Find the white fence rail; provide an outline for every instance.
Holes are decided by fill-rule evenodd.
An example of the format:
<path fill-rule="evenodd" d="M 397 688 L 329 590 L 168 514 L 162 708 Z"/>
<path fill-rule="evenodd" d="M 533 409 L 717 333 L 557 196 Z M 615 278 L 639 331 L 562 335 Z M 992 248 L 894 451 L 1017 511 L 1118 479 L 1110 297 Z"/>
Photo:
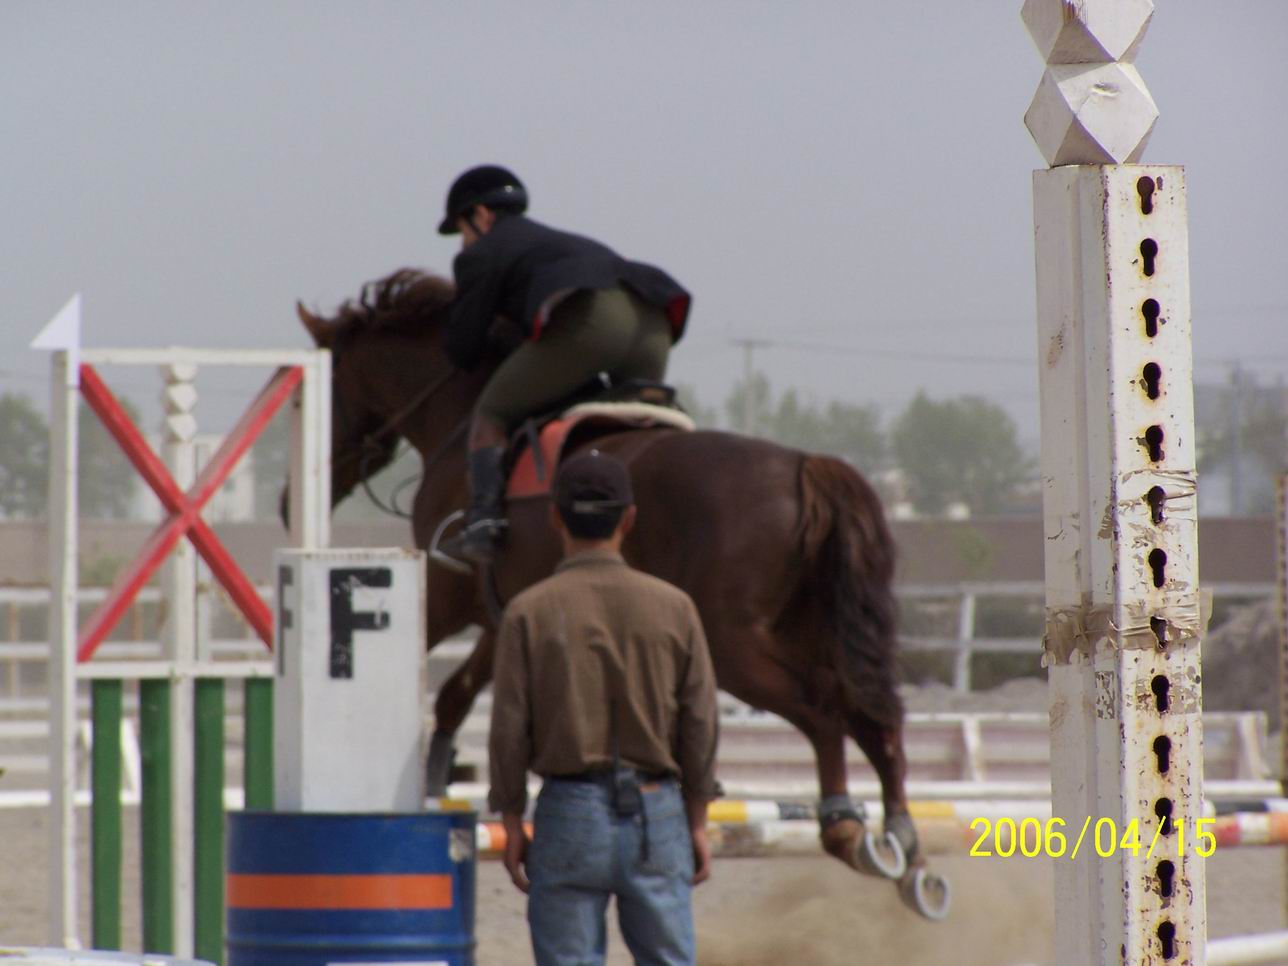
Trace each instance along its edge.
<path fill-rule="evenodd" d="M 948 653 L 952 655 L 952 686 L 961 693 L 971 691 L 973 658 L 981 654 L 1040 654 L 1040 618 L 1044 589 L 1041 581 L 979 582 L 948 584 L 902 584 L 896 591 L 905 609 L 953 627 L 952 633 L 900 635 L 904 651 Z M 44 587 L 0 587 L 0 714 L 29 705 L 31 686 L 23 683 L 23 666 L 34 668 L 30 676 L 42 682 L 49 645 L 40 639 L 23 639 L 23 626 L 32 623 L 45 627 L 50 592 Z M 205 588 L 209 604 L 203 608 L 202 630 L 215 655 L 245 660 L 263 652 L 253 634 L 219 592 L 211 593 Z M 147 639 L 160 636 L 159 591 L 145 587 L 123 624 L 131 640 L 109 641 L 102 656 L 117 659 L 150 659 L 160 655 L 160 645 Z M 1017 636 L 980 636 L 981 603 L 1001 600 L 1031 603 L 1036 608 L 1033 632 Z M 1216 600 L 1270 599 L 1278 592 L 1272 583 L 1215 584 L 1209 588 Z M 82 588 L 78 596 L 82 606 L 97 603 L 107 594 L 104 588 Z M 217 621 L 235 628 L 238 637 L 213 638 Z M 265 584 L 257 589 L 267 601 L 272 589 Z"/>
<path fill-rule="evenodd" d="M 913 800 L 1046 800 L 1050 794 L 1048 717 L 1043 713 L 985 712 L 981 713 L 911 713 L 905 721 L 905 750 L 908 762 L 908 793 Z M 794 728 L 772 715 L 748 714 L 744 706 L 725 697 L 717 773 L 728 797 L 812 800 L 818 795 L 812 747 Z M 1279 795 L 1280 787 L 1266 764 L 1266 716 L 1258 712 L 1204 714 L 1206 795 L 1211 800 L 1252 799 Z M 9 775 L 0 791 L 0 808 L 39 805 L 48 800 L 47 721 L 0 719 L 0 765 Z M 465 784 L 453 786 L 453 794 L 480 797 L 487 774 L 486 737 L 490 699 L 485 693 L 459 733 L 458 763 L 474 771 Z M 846 749 L 850 794 L 867 801 L 881 800 L 879 782 L 867 760 L 852 745 Z M 139 754 L 135 727 L 127 709 L 122 735 L 125 804 L 138 803 Z M 242 720 L 236 708 L 231 708 L 226 729 L 229 802 L 239 802 Z M 88 802 L 88 760 L 92 736 L 87 720 L 81 719 L 77 734 L 77 802 Z"/>
<path fill-rule="evenodd" d="M 906 739 L 911 794 L 924 798 L 1043 797 L 1048 793 L 1048 725 L 1045 713 L 909 714 Z M 8 772 L 0 789 L 0 803 L 33 804 L 48 781 L 47 745 L 49 706 L 47 691 L 48 646 L 44 641 L 0 640 L 0 768 Z M 1030 602 L 1040 615 L 1042 586 L 1039 582 L 904 586 L 898 589 L 903 604 L 922 609 L 919 619 L 931 621 L 956 633 L 904 637 L 906 650 L 952 653 L 955 687 L 969 690 L 973 655 L 1040 652 L 1039 636 L 999 637 L 978 635 L 980 602 L 1007 598 Z M 720 772 L 729 794 L 751 797 L 774 795 L 811 798 L 815 784 L 812 752 L 799 734 L 772 715 L 754 714 L 737 702 L 725 697 Z M 1205 714 L 1208 781 L 1221 784 L 1227 798 L 1279 793 L 1266 762 L 1266 724 L 1264 714 Z M 158 614 L 143 611 L 160 603 L 155 589 L 147 588 L 125 626 L 138 639 L 109 641 L 101 647 L 102 661 L 151 663 L 161 656 L 161 644 L 143 636 L 157 631 Z M 49 597 L 46 588 L 0 588 L 0 629 L 11 633 L 44 619 Z M 268 658 L 261 643 L 241 621 L 231 621 L 232 609 L 221 630 L 246 636 L 210 639 L 211 660 L 245 663 Z M 486 776 L 486 728 L 490 697 L 485 692 L 461 731 L 458 761 Z M 431 654 L 431 681 L 441 681 L 468 652 L 473 640 L 461 639 L 442 643 Z M 878 795 L 875 776 L 856 749 L 850 749 L 848 764 L 853 791 L 859 798 Z M 1242 584 L 1215 586 L 1216 596 L 1229 599 L 1267 598 L 1274 592 L 1272 585 Z M 228 732 L 230 768 L 235 769 L 241 722 L 236 689 L 230 693 Z M 88 750 L 88 695 L 78 698 L 79 741 L 82 757 Z M 92 605 L 104 596 L 102 589 L 84 589 L 80 595 L 81 604 Z M 132 731 L 127 730 L 123 743 L 127 756 L 138 755 Z M 211 634 L 216 606 L 209 606 L 204 633 Z M 126 693 L 127 720 L 134 711 L 132 694 Z M 127 788 L 126 799 L 134 800 L 135 790 Z M 132 758 L 123 764 L 132 775 Z"/>
<path fill-rule="evenodd" d="M 900 634 L 903 650 L 951 652 L 953 656 L 952 684 L 955 690 L 965 693 L 971 690 L 973 656 L 983 654 L 1041 654 L 1041 617 L 1045 588 L 1041 580 L 1007 582 L 967 582 L 955 584 L 902 584 L 897 589 L 897 595 L 906 610 L 911 606 L 928 607 L 937 602 L 941 608 L 948 608 L 955 618 L 955 634 L 935 636 Z M 978 635 L 981 601 L 999 599 L 1030 602 L 1036 606 L 1035 630 L 1029 635 L 1008 637 Z M 1222 583 L 1204 586 L 1216 601 L 1273 599 L 1279 591 L 1273 583 Z"/>

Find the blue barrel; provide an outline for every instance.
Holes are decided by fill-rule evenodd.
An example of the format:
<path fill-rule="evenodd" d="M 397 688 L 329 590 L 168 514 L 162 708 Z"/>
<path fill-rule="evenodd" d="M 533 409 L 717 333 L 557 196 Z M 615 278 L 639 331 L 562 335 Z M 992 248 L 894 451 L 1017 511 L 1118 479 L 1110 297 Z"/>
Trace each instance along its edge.
<path fill-rule="evenodd" d="M 476 888 L 475 811 L 454 811 L 418 814 L 351 814 L 231 812 L 227 815 L 227 966 L 323 966 L 334 963 L 412 962 L 448 966 L 473 966 Z"/>

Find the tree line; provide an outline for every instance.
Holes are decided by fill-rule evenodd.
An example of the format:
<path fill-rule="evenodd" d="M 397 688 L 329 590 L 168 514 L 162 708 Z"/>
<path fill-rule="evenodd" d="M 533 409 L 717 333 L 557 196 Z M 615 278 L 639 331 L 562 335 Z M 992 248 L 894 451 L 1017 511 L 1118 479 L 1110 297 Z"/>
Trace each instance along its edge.
<path fill-rule="evenodd" d="M 935 401 L 920 393 L 885 427 L 876 407 L 833 401 L 820 403 L 805 399 L 794 389 L 774 393 L 767 377 L 759 373 L 735 385 L 720 407 L 705 406 L 691 390 L 681 390 L 682 402 L 700 426 L 727 429 L 842 458 L 865 474 L 887 500 L 905 500 L 922 514 L 935 515 L 960 502 L 976 515 L 1003 512 L 1013 502 L 1018 487 L 1032 478 L 1034 462 L 1019 443 L 1015 424 L 1000 407 L 977 396 Z M 0 394 L 0 518 L 33 519 L 44 515 L 48 489 L 49 435 L 46 419 L 25 395 Z M 127 516 L 135 492 L 136 474 L 92 412 L 82 406 L 79 414 L 80 508 L 83 517 L 107 519 Z M 275 419 L 255 448 L 256 514 L 267 519 L 276 513 L 277 496 L 286 474 L 288 443 L 285 420 Z M 373 480 L 373 491 L 385 498 L 419 468 L 410 454 Z M 362 494 L 345 508 L 345 517 L 370 517 L 379 513 Z"/>
<path fill-rule="evenodd" d="M 49 427 L 46 419 L 27 396 L 16 393 L 0 394 L 0 517 L 7 519 L 33 519 L 44 516 L 49 484 Z M 78 498 L 81 515 L 89 518 L 110 519 L 122 517 L 128 513 L 133 496 L 136 476 L 126 459 L 93 412 L 81 405 L 78 416 Z M 127 401 L 124 406 L 132 419 L 137 419 L 137 412 Z"/>
<path fill-rule="evenodd" d="M 1019 510 L 1037 512 L 1036 457 L 1020 443 L 1015 423 L 999 405 L 973 394 L 936 400 L 921 391 L 887 422 L 876 406 L 807 398 L 794 388 L 776 392 L 765 374 L 758 372 L 735 384 L 722 402 L 710 406 L 690 387 L 681 387 L 681 402 L 701 427 L 732 430 L 844 459 L 867 476 L 889 504 L 906 503 L 922 515 L 935 516 L 960 503 L 977 516 Z M 1288 462 L 1288 425 L 1283 388 L 1259 386 L 1246 379 L 1236 385 L 1196 385 L 1196 415 L 1200 473 L 1217 489 L 1227 486 L 1243 492 L 1243 500 L 1232 500 L 1234 513 L 1272 513 L 1276 480 Z M 45 417 L 26 394 L 0 393 L 0 519 L 36 519 L 44 515 L 48 489 L 49 431 Z M 82 405 L 79 415 L 80 508 L 86 518 L 113 519 L 128 515 L 137 486 L 137 476 L 93 413 Z M 257 518 L 274 519 L 288 464 L 288 421 L 280 412 L 254 446 Z M 386 502 L 401 484 L 400 505 L 408 503 L 419 471 L 418 461 L 410 451 L 373 481 L 373 490 Z M 361 491 L 341 508 L 342 518 L 374 518 L 381 514 Z M 136 420 L 138 411 L 125 400 L 126 411 Z"/>
<path fill-rule="evenodd" d="M 977 395 L 937 400 L 920 391 L 886 426 L 877 407 L 835 401 L 817 402 L 803 398 L 795 388 L 775 393 L 766 375 L 758 372 L 738 382 L 720 407 L 705 406 L 688 387 L 681 394 L 682 402 L 700 425 L 749 434 L 812 452 L 825 453 L 844 459 L 867 477 L 887 501 L 908 502 L 920 515 L 941 515 L 954 504 L 965 505 L 973 515 L 1003 513 L 1014 506 L 1023 486 L 1034 479 L 1037 462 L 1020 443 L 1016 424 L 1000 406 Z"/>

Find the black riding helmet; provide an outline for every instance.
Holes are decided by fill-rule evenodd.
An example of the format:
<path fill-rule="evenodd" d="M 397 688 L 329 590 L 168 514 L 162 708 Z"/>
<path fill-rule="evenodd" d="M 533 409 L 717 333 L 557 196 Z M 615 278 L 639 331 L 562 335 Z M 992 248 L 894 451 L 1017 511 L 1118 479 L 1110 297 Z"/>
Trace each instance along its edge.
<path fill-rule="evenodd" d="M 509 169 L 494 165 L 481 165 L 465 171 L 452 184 L 447 195 L 444 218 L 438 228 L 438 234 L 449 235 L 458 233 L 456 219 L 477 205 L 483 205 L 494 209 L 509 210 L 521 213 L 526 210 L 528 202 L 527 193 L 521 181 Z"/>

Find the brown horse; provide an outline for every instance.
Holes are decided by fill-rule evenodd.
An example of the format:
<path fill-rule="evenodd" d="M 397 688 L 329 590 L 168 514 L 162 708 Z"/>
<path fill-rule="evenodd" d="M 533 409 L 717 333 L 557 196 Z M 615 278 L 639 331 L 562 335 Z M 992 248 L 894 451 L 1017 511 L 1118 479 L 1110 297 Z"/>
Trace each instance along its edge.
<path fill-rule="evenodd" d="M 947 914 L 948 883 L 926 871 L 906 802 L 901 703 L 895 685 L 894 547 L 878 497 L 860 475 L 841 461 L 723 432 L 638 429 L 595 438 L 595 446 L 626 461 L 632 474 L 640 522 L 623 547 L 629 563 L 685 589 L 700 610 L 720 688 L 749 704 L 784 717 L 804 734 L 815 751 L 821 798 L 822 847 L 856 869 L 896 878 L 905 901 L 932 919 Z M 299 309 L 299 316 L 318 345 L 333 352 L 333 501 L 338 501 L 390 459 L 399 436 L 423 456 L 424 476 L 412 507 L 415 545 L 427 548 L 439 523 L 467 502 L 463 427 L 498 358 L 472 372 L 455 371 L 444 350 L 444 320 L 454 290 L 444 279 L 406 269 L 366 287 L 329 320 Z M 492 673 L 493 631 L 483 588 L 503 601 L 551 572 L 560 554 L 544 498 L 511 501 L 509 536 L 492 574 L 479 579 L 431 566 L 428 614 L 428 647 L 474 624 L 484 628 L 475 649 L 439 692 L 430 765 L 432 793 L 445 786 L 452 738 Z M 880 777 L 885 819 L 884 835 L 874 836 L 848 800 L 844 748 L 847 735 L 856 741 Z"/>

